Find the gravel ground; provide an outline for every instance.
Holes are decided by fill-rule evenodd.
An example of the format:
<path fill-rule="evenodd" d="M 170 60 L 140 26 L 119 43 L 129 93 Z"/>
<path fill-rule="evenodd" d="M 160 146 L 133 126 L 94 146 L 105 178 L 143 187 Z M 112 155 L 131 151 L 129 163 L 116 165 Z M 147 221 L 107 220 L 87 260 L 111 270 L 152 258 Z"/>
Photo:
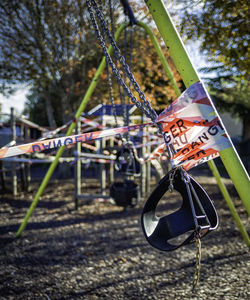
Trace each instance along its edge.
<path fill-rule="evenodd" d="M 207 191 L 213 200 L 220 219 L 220 223 L 218 229 L 205 237 L 202 241 L 202 255 L 200 281 L 196 291 L 192 292 L 192 282 L 195 269 L 195 244 L 188 245 L 172 252 L 161 252 L 151 247 L 144 238 L 140 223 L 140 216 L 144 201 L 143 199 L 137 207 L 125 210 L 109 202 L 102 202 L 97 199 L 80 206 L 78 211 L 74 211 L 73 194 L 73 180 L 52 181 L 47 188 L 32 216 L 28 225 L 21 238 L 15 239 L 15 233 L 25 214 L 37 190 L 38 184 L 34 184 L 30 193 L 19 194 L 15 199 L 9 194 L 0 194 L 0 299 L 136 299 L 226 299 L 250 299 L 249 280 L 250 263 L 248 249 L 241 236 L 213 178 L 204 176 L 197 179 Z M 247 226 L 247 214 L 230 182 L 225 181 L 243 223 Z M 172 194 L 168 201 L 168 205 L 174 204 L 178 198 L 176 194 Z M 91 193 L 95 192 L 96 185 L 88 183 L 88 188 Z"/>

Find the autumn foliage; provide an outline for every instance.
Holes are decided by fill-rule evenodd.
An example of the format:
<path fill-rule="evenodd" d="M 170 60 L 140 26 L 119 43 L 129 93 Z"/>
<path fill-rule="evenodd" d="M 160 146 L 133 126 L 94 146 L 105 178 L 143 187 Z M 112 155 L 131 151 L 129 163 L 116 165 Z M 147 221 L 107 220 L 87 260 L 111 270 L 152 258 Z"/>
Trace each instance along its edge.
<path fill-rule="evenodd" d="M 10 0 L 0 2 L 0 41 L 3 46 L 0 50 L 0 84 L 1 92 L 7 95 L 15 88 L 16 84 L 25 83 L 31 87 L 27 100 L 25 110 L 31 120 L 43 125 L 53 127 L 61 125 L 73 117 L 100 63 L 102 56 L 101 48 L 98 44 L 84 1 L 75 0 L 39 1 L 31 1 L 27 0 L 21 1 Z M 123 35 L 118 43 L 122 52 L 130 62 L 132 71 L 135 77 L 148 99 L 157 110 L 161 110 L 176 97 L 174 92 L 148 37 L 143 30 L 138 27 L 134 26 L 131 41 L 127 31 L 127 42 Z M 110 103 L 109 90 L 106 78 L 106 71 L 101 76 L 97 87 L 88 105 L 87 110 L 100 103 Z M 113 6 L 114 18 L 113 22 L 115 28 L 126 19 L 118 0 Z M 146 9 L 145 4 L 139 4 L 135 1 L 131 6 L 141 14 L 136 14 L 139 19 L 145 17 Z M 117 80 L 112 76 L 114 98 L 116 103 L 121 102 Z M 103 1 L 102 9 L 108 24 L 111 29 L 111 21 L 107 1 Z M 171 67 L 177 81 L 181 80 L 165 48 L 163 48 L 164 53 Z M 132 48 L 128 45 L 132 43 Z"/>

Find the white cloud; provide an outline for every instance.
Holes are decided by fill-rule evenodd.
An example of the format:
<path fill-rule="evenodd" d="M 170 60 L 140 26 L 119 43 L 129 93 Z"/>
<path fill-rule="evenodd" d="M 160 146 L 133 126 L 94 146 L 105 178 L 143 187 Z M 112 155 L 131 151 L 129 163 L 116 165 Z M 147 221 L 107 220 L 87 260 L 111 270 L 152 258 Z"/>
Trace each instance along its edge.
<path fill-rule="evenodd" d="M 29 89 L 27 88 L 21 88 L 14 94 L 7 98 L 0 94 L 0 101 L 2 108 L 2 113 L 10 113 L 10 108 L 13 107 L 14 107 L 15 111 L 19 113 L 22 113 L 22 111 L 24 108 L 24 104 L 26 99 L 26 95 L 27 95 Z"/>

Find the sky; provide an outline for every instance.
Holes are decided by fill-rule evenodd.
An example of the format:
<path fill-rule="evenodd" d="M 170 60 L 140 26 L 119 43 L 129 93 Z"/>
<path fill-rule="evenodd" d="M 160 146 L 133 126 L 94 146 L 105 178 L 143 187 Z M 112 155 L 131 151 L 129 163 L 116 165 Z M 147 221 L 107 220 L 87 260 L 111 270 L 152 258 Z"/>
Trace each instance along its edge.
<path fill-rule="evenodd" d="M 15 108 L 16 112 L 21 113 L 24 108 L 24 104 L 29 88 L 27 87 L 22 87 L 14 94 L 10 96 L 7 98 L 0 94 L 0 102 L 2 106 L 2 112 L 4 113 L 8 113 L 10 112 L 10 108 L 13 107 Z M 197 45 L 191 44 L 193 45 L 189 45 L 186 47 L 190 55 L 191 60 L 194 65 L 197 69 L 206 65 L 206 61 L 204 57 L 201 56 L 199 52 L 198 45 Z"/>
<path fill-rule="evenodd" d="M 8 98 L 6 98 L 0 94 L 0 101 L 2 108 L 2 112 L 7 113 L 11 112 L 10 111 L 10 107 L 14 107 L 17 112 L 21 114 L 24 107 L 24 103 L 28 92 L 28 88 L 21 88 L 14 94 Z M 199 46 L 198 42 L 196 43 L 192 43 L 191 45 L 187 45 L 187 49 L 189 53 L 191 60 L 193 64 L 196 68 L 197 69 L 206 65 L 206 61 L 205 58 L 200 55 L 199 50 Z M 180 1 L 180 5 L 176 7 L 176 2 L 174 6 L 173 7 L 173 3 L 170 1 L 166 1 L 165 5 L 167 5 L 168 9 L 177 9 L 184 4 L 181 3 Z"/>
<path fill-rule="evenodd" d="M 10 111 L 10 107 L 14 107 L 17 112 L 21 114 L 24 107 L 24 103 L 28 92 L 28 88 L 26 87 L 27 88 L 22 88 L 17 91 L 16 93 L 11 96 L 7 98 L 0 94 L 0 101 L 2 108 L 2 112 L 5 113 L 9 113 Z M 192 62 L 196 69 L 198 69 L 206 65 L 206 61 L 204 56 L 203 58 L 199 52 L 199 45 L 197 41 L 197 43 L 193 43 L 190 45 L 186 45 L 187 50 L 189 53 Z M 172 8 L 173 10 L 173 3 L 168 1 L 166 1 L 165 5 L 167 5 L 168 9 Z M 183 5 L 181 2 L 179 6 Z M 175 7 L 174 5 L 174 9 L 178 9 Z"/>
<path fill-rule="evenodd" d="M 24 103 L 28 92 L 28 88 L 21 88 L 13 95 L 8 98 L 3 97 L 0 93 L 0 102 L 2 105 L 2 112 L 5 113 L 10 113 L 10 108 L 13 107 L 15 108 L 15 111 L 21 114 L 24 107 Z M 223 120 L 224 124 L 228 131 L 231 137 L 232 136 L 240 136 L 242 132 L 242 124 L 238 124 L 240 123 L 236 120 L 233 120 L 229 114 L 222 114 L 221 116 Z M 198 46 L 194 44 L 190 45 L 186 45 L 186 48 L 190 56 L 192 62 L 196 69 L 199 74 L 198 69 L 205 66 L 206 62 L 205 58 L 200 55 Z"/>
<path fill-rule="evenodd" d="M 18 90 L 17 91 L 17 92 L 7 98 L 0 94 L 0 101 L 2 108 L 2 113 L 10 113 L 10 108 L 13 107 L 15 108 L 16 112 L 21 113 L 24 108 L 24 103 L 28 92 L 28 88 L 22 88 Z"/>

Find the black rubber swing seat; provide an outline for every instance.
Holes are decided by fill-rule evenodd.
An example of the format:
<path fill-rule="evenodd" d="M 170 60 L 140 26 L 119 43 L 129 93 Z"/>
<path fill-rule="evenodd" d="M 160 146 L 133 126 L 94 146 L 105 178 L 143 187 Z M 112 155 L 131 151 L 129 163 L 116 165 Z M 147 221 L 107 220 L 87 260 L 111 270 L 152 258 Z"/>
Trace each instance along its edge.
<path fill-rule="evenodd" d="M 115 170 L 120 172 L 127 176 L 139 177 L 140 175 L 140 164 L 136 161 L 135 156 L 133 152 L 129 147 L 123 146 L 117 151 L 115 163 Z"/>
<path fill-rule="evenodd" d="M 214 206 L 211 200 L 203 188 L 189 175 L 189 184 L 183 180 L 183 170 L 177 169 L 172 182 L 169 178 L 171 171 L 163 177 L 149 197 L 143 209 L 141 219 L 142 228 L 145 236 L 150 245 L 162 251 L 171 251 L 194 241 L 199 229 L 199 236 L 202 237 L 214 229 L 218 226 L 218 217 Z M 182 205 L 178 210 L 168 215 L 159 218 L 156 214 L 156 209 L 159 202 L 164 195 L 169 189 L 170 183 L 172 183 L 174 189 L 182 195 Z M 181 234 L 185 236 L 184 241 L 179 242 L 179 244 L 173 244 L 168 240 L 181 236 Z M 189 189 L 191 193 L 187 193 Z M 194 209 L 192 212 L 192 205 Z"/>
<path fill-rule="evenodd" d="M 134 181 L 130 180 L 125 180 L 122 182 L 115 182 L 111 185 L 110 190 L 110 195 L 114 200 L 117 206 L 120 206 L 125 207 L 129 206 L 133 207 L 134 206 L 139 202 L 140 198 L 140 194 L 139 187 Z"/>

